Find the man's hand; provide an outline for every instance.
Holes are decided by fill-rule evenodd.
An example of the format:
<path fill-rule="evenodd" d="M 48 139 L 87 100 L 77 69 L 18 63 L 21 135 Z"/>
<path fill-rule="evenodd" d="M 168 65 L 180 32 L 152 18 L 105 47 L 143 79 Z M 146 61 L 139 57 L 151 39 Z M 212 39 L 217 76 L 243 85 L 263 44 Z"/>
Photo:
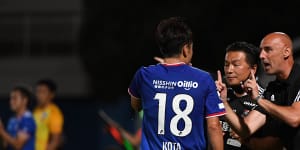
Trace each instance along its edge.
<path fill-rule="evenodd" d="M 218 69 L 217 74 L 218 78 L 215 82 L 217 89 L 220 99 L 224 102 L 225 101 L 227 101 L 227 89 L 226 85 L 222 82 L 222 76 L 220 71 Z"/>
<path fill-rule="evenodd" d="M 250 94 L 252 98 L 252 99 L 256 99 L 259 95 L 259 92 L 257 84 L 253 71 L 251 71 L 251 74 L 249 79 L 245 81 L 244 85 L 243 85 L 246 92 L 247 90 L 247 93 L 251 93 Z"/>
<path fill-rule="evenodd" d="M 153 59 L 160 63 L 164 63 L 164 59 L 160 57 L 155 56 Z"/>
<path fill-rule="evenodd" d="M 232 130 L 230 130 L 230 135 L 231 137 L 236 139 L 240 141 L 241 143 L 242 140 L 240 136 L 238 134 Z"/>
<path fill-rule="evenodd" d="M 111 126 L 112 126 L 118 129 L 119 127 L 120 129 L 120 125 L 109 116 L 106 114 L 107 113 L 102 110 L 99 111 L 99 116 L 108 124 Z"/>
<path fill-rule="evenodd" d="M 3 123 L 0 117 L 0 135 L 1 137 L 4 131 L 5 131 Z"/>

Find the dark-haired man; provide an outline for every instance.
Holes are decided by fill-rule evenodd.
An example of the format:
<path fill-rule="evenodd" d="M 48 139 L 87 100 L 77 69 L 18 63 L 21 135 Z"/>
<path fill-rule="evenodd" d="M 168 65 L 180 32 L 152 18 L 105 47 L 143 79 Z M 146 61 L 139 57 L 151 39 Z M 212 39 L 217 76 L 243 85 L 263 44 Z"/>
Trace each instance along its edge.
<path fill-rule="evenodd" d="M 8 150 L 34 150 L 35 148 L 34 149 L 35 136 L 36 126 L 35 122 L 31 113 L 28 109 L 28 105 L 30 100 L 31 95 L 30 93 L 26 88 L 22 87 L 15 87 L 10 93 L 10 105 L 11 109 L 15 114 L 15 116 L 11 118 L 10 119 L 7 126 L 7 130 L 6 132 L 1 121 L 0 119 L 0 136 L 3 140 Z"/>
<path fill-rule="evenodd" d="M 223 105 L 218 97 L 215 84 L 209 73 L 189 65 L 191 61 L 193 53 L 193 42 L 191 30 L 181 17 L 171 17 L 160 22 L 156 29 L 156 39 L 164 59 L 164 63 L 159 64 L 147 67 L 140 68 L 136 73 L 129 87 L 129 92 L 131 96 L 131 105 L 137 111 L 143 109 L 144 113 L 142 128 L 142 138 L 141 149 L 146 150 L 162 149 L 165 150 L 173 150 L 192 149 L 203 150 L 207 149 L 207 139 L 212 150 L 223 150 L 223 141 L 222 132 L 218 117 L 225 113 Z"/>
<path fill-rule="evenodd" d="M 49 79 L 42 79 L 37 82 L 36 87 L 36 92 L 37 106 L 34 111 L 34 117 L 37 125 L 36 140 L 36 150 L 56 150 L 61 146 L 62 142 L 63 122 L 64 122 L 63 115 L 59 107 L 55 104 L 53 102 L 56 92 L 56 85 L 54 81 Z"/>

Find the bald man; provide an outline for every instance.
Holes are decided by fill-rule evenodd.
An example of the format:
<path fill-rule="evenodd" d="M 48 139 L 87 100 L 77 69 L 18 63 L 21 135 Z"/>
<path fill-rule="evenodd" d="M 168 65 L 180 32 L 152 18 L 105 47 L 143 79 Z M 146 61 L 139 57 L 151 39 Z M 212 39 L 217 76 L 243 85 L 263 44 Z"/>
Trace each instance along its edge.
<path fill-rule="evenodd" d="M 245 89 L 251 94 L 253 101 L 259 105 L 254 110 L 249 113 L 249 115 L 242 120 L 234 113 L 227 102 L 226 87 L 223 82 L 217 82 L 217 88 L 220 93 L 220 96 L 225 106 L 227 113 L 225 116 L 228 120 L 234 131 L 240 136 L 244 138 L 248 137 L 269 121 L 275 119 L 268 119 L 272 117 L 278 120 L 277 128 L 274 128 L 274 132 L 279 131 L 280 138 L 287 150 L 299 150 L 300 148 L 300 95 L 300 66 L 294 62 L 292 42 L 290 37 L 286 34 L 281 32 L 274 32 L 265 36 L 262 40 L 260 46 L 261 51 L 260 55 L 266 74 L 275 75 L 277 78 L 269 83 L 263 95 L 259 95 L 257 84 L 254 76 L 252 73 L 252 78 L 248 79 L 244 84 Z"/>

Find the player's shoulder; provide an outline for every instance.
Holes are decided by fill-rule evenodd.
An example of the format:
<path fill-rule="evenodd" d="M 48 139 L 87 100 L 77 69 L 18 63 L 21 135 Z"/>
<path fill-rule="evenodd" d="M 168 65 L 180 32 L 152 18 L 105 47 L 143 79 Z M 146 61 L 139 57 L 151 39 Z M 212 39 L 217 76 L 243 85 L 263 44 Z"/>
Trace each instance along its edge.
<path fill-rule="evenodd" d="M 26 111 L 23 116 L 22 119 L 23 122 L 25 123 L 29 123 L 34 124 L 34 120 L 33 115 L 30 111 Z"/>
<path fill-rule="evenodd" d="M 32 118 L 33 116 L 31 112 L 30 111 L 26 111 L 23 116 L 25 118 Z"/>
<path fill-rule="evenodd" d="M 202 69 L 192 66 L 189 67 L 191 72 L 200 76 L 207 77 L 211 77 L 211 74 L 208 72 Z"/>
<path fill-rule="evenodd" d="M 141 74 L 148 73 L 156 72 L 162 69 L 160 65 L 161 64 L 154 64 L 156 65 L 141 66 L 136 72 L 137 74 Z"/>
<path fill-rule="evenodd" d="M 53 103 L 49 104 L 48 108 L 50 109 L 51 113 L 55 113 L 62 114 L 61 110 L 57 104 Z"/>
<path fill-rule="evenodd" d="M 145 64 L 145 66 L 141 66 L 139 69 L 139 70 L 146 71 L 157 70 L 155 69 L 160 68 L 160 64 L 153 64 L 155 65 L 150 65 L 146 66 Z"/>
<path fill-rule="evenodd" d="M 32 112 L 33 117 L 36 118 L 37 117 L 38 119 L 38 115 L 39 116 L 45 112 L 45 110 L 40 108 L 38 106 L 34 108 Z"/>

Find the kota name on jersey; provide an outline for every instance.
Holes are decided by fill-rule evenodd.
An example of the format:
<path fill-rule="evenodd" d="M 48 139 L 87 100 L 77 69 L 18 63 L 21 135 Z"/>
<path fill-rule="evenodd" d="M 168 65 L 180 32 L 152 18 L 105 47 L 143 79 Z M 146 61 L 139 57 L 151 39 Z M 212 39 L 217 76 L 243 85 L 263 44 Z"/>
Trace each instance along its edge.
<path fill-rule="evenodd" d="M 175 142 L 177 143 L 169 142 L 163 142 L 162 145 L 162 150 L 181 150 L 181 146 L 180 143 Z"/>

